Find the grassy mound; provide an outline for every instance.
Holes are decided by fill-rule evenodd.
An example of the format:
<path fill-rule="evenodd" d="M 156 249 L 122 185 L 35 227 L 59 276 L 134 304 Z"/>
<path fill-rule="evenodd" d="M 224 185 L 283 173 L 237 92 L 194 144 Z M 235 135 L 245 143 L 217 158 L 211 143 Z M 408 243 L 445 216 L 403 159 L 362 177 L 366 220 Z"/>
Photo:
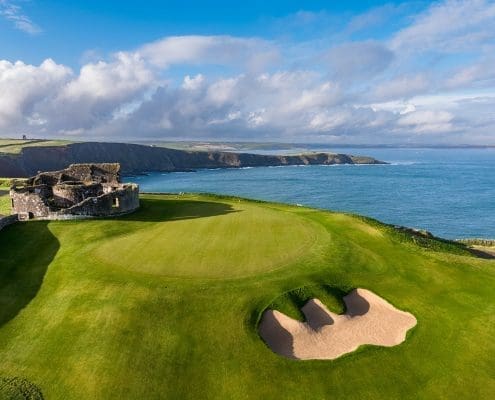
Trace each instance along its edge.
<path fill-rule="evenodd" d="M 205 196 L 146 196 L 142 198 L 143 207 L 138 213 L 114 219 L 56 222 L 32 222 L 9 226 L 0 232 L 0 376 L 22 376 L 36 383 L 47 399 L 129 398 L 290 399 L 491 398 L 495 390 L 493 362 L 495 355 L 495 261 L 479 259 L 429 238 L 428 246 L 405 239 L 405 235 L 383 225 L 352 216 L 278 204 Z M 263 309 L 272 304 L 289 314 L 310 295 L 320 298 L 337 313 L 342 305 L 340 292 L 357 286 L 371 290 L 401 309 L 412 312 L 419 322 L 406 342 L 394 348 L 367 347 L 334 361 L 311 361 L 297 362 L 280 357 L 269 350 L 257 334 L 256 323 Z"/>
<path fill-rule="evenodd" d="M 341 314 L 345 312 L 345 305 L 342 298 L 350 291 L 329 285 L 321 284 L 301 287 L 289 291 L 277 297 L 273 302 L 268 305 L 267 309 L 271 309 L 279 311 L 297 320 L 304 321 L 305 319 L 301 309 L 310 299 L 318 299 L 331 311 L 337 314 Z"/>

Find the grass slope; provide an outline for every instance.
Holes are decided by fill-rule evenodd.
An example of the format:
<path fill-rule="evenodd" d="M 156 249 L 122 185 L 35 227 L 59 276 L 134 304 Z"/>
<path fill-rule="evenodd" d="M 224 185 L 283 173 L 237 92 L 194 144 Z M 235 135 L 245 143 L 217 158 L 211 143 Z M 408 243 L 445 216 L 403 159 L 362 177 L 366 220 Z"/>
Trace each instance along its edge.
<path fill-rule="evenodd" d="M 145 196 L 139 212 L 119 219 L 57 222 L 35 222 L 13 225 L 0 232 L 0 376 L 24 378 L 41 389 L 46 399 L 130 398 L 231 399 L 379 399 L 456 398 L 489 399 L 495 392 L 495 273 L 495 262 L 447 252 L 448 246 L 435 251 L 407 241 L 386 227 L 352 216 L 283 205 L 205 196 Z M 334 309 L 341 307 L 341 294 L 351 287 L 366 287 L 402 309 L 412 312 L 419 321 L 406 342 L 394 348 L 368 347 L 333 361 L 297 361 L 285 359 L 271 352 L 258 337 L 255 324 L 264 308 L 275 302 L 288 311 L 312 293 L 321 293 Z"/>
<path fill-rule="evenodd" d="M 35 147 L 58 146 L 64 146 L 73 142 L 65 140 L 55 140 L 33 139 L 24 140 L 16 139 L 0 139 L 0 153 L 19 154 L 23 148 L 28 147 Z"/>

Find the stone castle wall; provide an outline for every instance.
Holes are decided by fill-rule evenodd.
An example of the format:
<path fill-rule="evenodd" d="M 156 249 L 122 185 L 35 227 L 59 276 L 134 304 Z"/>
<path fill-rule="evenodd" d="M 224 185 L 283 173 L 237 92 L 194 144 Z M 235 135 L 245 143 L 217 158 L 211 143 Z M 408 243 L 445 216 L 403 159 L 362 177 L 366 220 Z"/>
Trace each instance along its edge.
<path fill-rule="evenodd" d="M 63 208 L 71 207 L 90 197 L 96 197 L 103 194 L 103 185 L 98 183 L 85 185 L 81 184 L 66 184 L 59 184 L 52 187 L 54 205 Z"/>
<path fill-rule="evenodd" d="M 28 179 L 26 184 L 31 185 L 47 184 L 51 186 L 64 182 L 105 183 L 109 183 L 118 184 L 120 181 L 120 164 L 114 163 L 108 163 L 104 164 L 72 164 L 64 170 L 45 172 L 40 173 L 35 176 Z"/>
<path fill-rule="evenodd" d="M 120 166 L 116 164 L 82 164 L 80 165 L 72 165 L 65 170 L 40 173 L 24 182 L 18 184 L 14 183 L 10 193 L 13 205 L 13 211 L 19 215 L 19 220 L 25 220 L 33 218 L 47 220 L 99 217 L 119 215 L 135 211 L 139 206 L 139 185 L 120 183 L 119 170 Z"/>
<path fill-rule="evenodd" d="M 24 220 L 36 217 L 46 217 L 50 212 L 50 208 L 45 199 L 52 194 L 49 187 L 42 185 L 43 186 L 27 187 L 21 190 L 11 190 L 10 195 L 13 207 L 13 212 L 19 214 L 19 219 Z"/>
<path fill-rule="evenodd" d="M 121 188 L 108 193 L 103 194 L 99 196 L 85 199 L 84 201 L 60 212 L 62 214 L 68 214 L 86 216 L 97 216 L 99 217 L 126 214 L 135 210 L 139 207 L 139 190 L 138 185 L 132 184 L 126 184 Z"/>

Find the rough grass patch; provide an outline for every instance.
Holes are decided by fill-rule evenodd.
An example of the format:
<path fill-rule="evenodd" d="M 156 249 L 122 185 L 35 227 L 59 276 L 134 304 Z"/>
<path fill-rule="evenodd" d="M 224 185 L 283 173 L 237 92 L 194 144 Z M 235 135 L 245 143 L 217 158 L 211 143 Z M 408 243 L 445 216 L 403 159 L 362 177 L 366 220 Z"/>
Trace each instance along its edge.
<path fill-rule="evenodd" d="M 34 384 L 26 379 L 18 377 L 0 377 L 0 400 L 43 400 L 44 398 L 42 393 L 40 389 Z"/>

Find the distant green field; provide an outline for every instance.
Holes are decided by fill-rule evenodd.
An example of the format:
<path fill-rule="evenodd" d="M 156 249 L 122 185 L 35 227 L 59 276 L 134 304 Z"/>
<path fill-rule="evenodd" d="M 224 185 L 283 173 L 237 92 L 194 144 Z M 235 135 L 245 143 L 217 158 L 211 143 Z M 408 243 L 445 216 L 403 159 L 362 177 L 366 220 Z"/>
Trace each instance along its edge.
<path fill-rule="evenodd" d="M 22 142 L 26 142 L 26 141 L 18 139 L 1 139 L 0 137 L 0 147 L 14 145 L 16 145 Z"/>
<path fill-rule="evenodd" d="M 63 146 L 72 143 L 71 141 L 61 140 L 44 140 L 38 139 L 28 140 L 4 139 L 0 139 L 0 153 L 17 154 L 21 152 L 22 148 L 29 147 L 34 147 L 57 146 Z"/>
<path fill-rule="evenodd" d="M 495 261 L 473 258 L 462 246 L 426 239 L 418 245 L 404 235 L 373 221 L 347 215 L 285 205 L 211 196 L 184 196 L 144 195 L 139 212 L 115 219 L 20 223 L 0 230 L 0 377 L 26 379 L 41 390 L 46 399 L 458 399 L 492 399 L 495 392 Z M 268 305 L 298 317 L 298 307 L 310 296 L 318 296 L 333 310 L 342 311 L 341 296 L 354 287 L 368 288 L 403 310 L 411 311 L 419 322 L 402 345 L 390 348 L 367 346 L 333 361 L 299 361 L 282 358 L 269 350 L 257 333 L 257 320 Z"/>
<path fill-rule="evenodd" d="M 264 142 L 227 142 L 205 141 L 144 141 L 140 142 L 136 142 L 145 145 L 153 145 L 159 147 L 163 147 L 181 150 L 192 151 L 224 151 L 247 152 L 263 150 L 267 151 L 282 150 L 290 151 L 297 150 L 299 154 L 305 147 L 305 146 L 286 143 Z"/>

